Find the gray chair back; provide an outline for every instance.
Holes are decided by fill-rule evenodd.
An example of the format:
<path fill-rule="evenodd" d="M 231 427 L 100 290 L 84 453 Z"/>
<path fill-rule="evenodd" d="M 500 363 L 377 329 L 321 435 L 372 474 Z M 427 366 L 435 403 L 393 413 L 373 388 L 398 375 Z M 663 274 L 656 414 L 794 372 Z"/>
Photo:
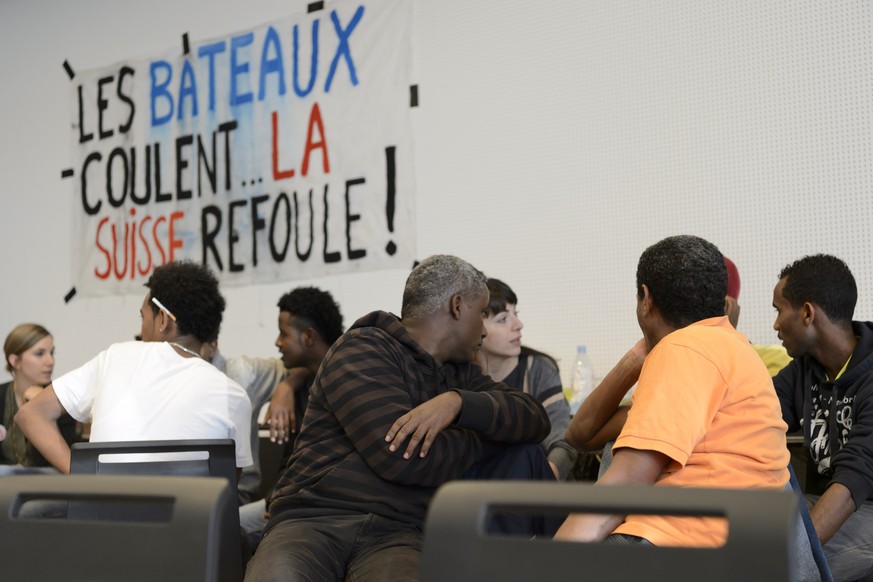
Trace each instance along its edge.
<path fill-rule="evenodd" d="M 21 475 L 0 478 L 0 540 L 0 559 L 4 580 L 17 581 L 50 580 L 115 581 L 119 580 L 176 582 L 198 580 L 221 581 L 220 531 L 223 526 L 223 508 L 236 500 L 236 493 L 223 478 L 178 477 Z M 165 519 L 148 521 L 27 518 L 24 509 L 31 503 L 96 502 L 118 506 L 151 506 Z"/>
<path fill-rule="evenodd" d="M 230 439 L 200 439 L 192 440 L 136 441 L 112 442 L 96 442 L 76 443 L 71 446 L 71 474 L 132 474 L 200 476 L 221 476 L 227 478 L 231 483 L 236 484 L 236 462 L 234 441 Z M 206 457 L 201 459 L 157 460 L 147 460 L 128 462 L 113 462 L 111 457 L 101 459 L 101 455 L 147 455 L 151 457 L 160 453 L 206 453 Z"/>
<path fill-rule="evenodd" d="M 71 474 L 116 475 L 192 476 L 208 476 L 224 478 L 235 493 L 237 484 L 235 448 L 233 439 L 206 439 L 200 440 L 105 442 L 75 443 L 71 449 Z M 244 544 L 239 522 L 238 499 L 235 495 L 233 501 L 223 508 L 220 537 L 222 565 L 220 576 L 222 581 L 236 582 L 242 579 L 244 570 L 244 554 L 251 553 Z M 87 502 L 76 501 L 69 504 L 69 518 L 92 518 L 110 519 L 123 509 L 125 519 L 138 519 L 144 521 L 161 518 L 155 507 L 130 506 L 122 508 L 91 501 Z M 205 458 L 167 460 L 162 453 L 205 453 Z M 122 455 L 147 456 L 148 460 L 128 462 L 112 462 L 112 457 L 100 458 L 104 455 Z"/>
<path fill-rule="evenodd" d="M 572 579 L 621 581 L 722 582 L 751 581 L 774 582 L 795 580 L 792 527 L 798 516 L 797 499 L 788 492 L 768 490 L 713 490 L 660 487 L 622 486 L 597 486 L 579 483 L 457 481 L 445 485 L 439 489 L 429 508 L 424 535 L 421 581 L 428 582 L 499 580 L 503 582 L 522 582 Z M 583 543 L 514 537 L 487 533 L 486 525 L 495 513 L 520 513 L 555 516 L 563 516 L 571 512 L 610 514 L 648 514 L 690 516 L 724 516 L 729 530 L 726 544 L 720 548 L 668 547 L 634 544 Z"/>

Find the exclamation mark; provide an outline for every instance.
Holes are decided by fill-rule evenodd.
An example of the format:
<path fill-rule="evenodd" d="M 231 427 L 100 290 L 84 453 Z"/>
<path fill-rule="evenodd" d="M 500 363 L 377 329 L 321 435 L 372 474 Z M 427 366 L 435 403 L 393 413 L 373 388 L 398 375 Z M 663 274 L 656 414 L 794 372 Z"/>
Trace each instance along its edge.
<path fill-rule="evenodd" d="M 387 223 L 389 232 L 394 233 L 394 222 L 396 195 L 396 169 L 395 156 L 396 146 L 390 146 L 385 149 L 387 173 L 386 180 L 387 197 L 386 202 L 386 211 Z M 387 253 L 392 256 L 396 253 L 397 247 L 393 241 L 389 241 L 386 247 Z"/>

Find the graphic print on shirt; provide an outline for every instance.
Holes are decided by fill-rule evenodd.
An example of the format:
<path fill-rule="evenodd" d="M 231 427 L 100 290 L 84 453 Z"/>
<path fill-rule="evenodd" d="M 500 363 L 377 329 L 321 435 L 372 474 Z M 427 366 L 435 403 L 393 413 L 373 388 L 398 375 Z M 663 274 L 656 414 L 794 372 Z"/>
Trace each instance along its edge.
<path fill-rule="evenodd" d="M 813 460 L 817 466 L 819 474 L 825 474 L 830 470 L 832 449 L 829 437 L 829 422 L 831 410 L 834 410 L 836 423 L 839 430 L 838 436 L 840 448 L 847 442 L 852 426 L 852 406 L 854 397 L 844 396 L 835 406 L 832 391 L 827 394 L 816 384 L 811 387 L 812 405 L 812 418 L 810 426 L 810 452 Z"/>

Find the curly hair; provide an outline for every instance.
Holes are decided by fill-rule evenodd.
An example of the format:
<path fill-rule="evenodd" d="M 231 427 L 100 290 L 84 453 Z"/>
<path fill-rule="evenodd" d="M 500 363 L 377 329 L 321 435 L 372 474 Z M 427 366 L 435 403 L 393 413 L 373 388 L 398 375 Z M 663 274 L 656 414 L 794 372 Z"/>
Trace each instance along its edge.
<path fill-rule="evenodd" d="M 192 335 L 202 342 L 209 342 L 217 340 L 225 306 L 225 301 L 219 290 L 217 279 L 208 267 L 189 261 L 174 261 L 155 268 L 145 285 L 149 289 L 151 297 L 156 298 L 176 317 L 176 323 L 182 335 Z M 151 304 L 153 312 L 158 314 L 158 306 Z"/>
<path fill-rule="evenodd" d="M 314 287 L 298 287 L 280 298 L 278 305 L 280 311 L 287 312 L 293 315 L 292 325 L 301 332 L 309 326 L 314 328 L 325 343 L 332 345 L 343 333 L 342 315 L 338 305 L 330 293 Z"/>
<path fill-rule="evenodd" d="M 467 262 L 457 257 L 449 255 L 434 255 L 425 259 L 412 271 L 407 279 L 403 295 L 401 311 L 401 319 L 412 318 L 423 318 L 433 314 L 454 295 L 458 294 L 467 301 L 471 301 L 477 296 L 486 291 L 486 278 L 484 274 Z"/>
<path fill-rule="evenodd" d="M 831 255 L 819 254 L 804 257 L 785 267 L 779 275 L 779 280 L 786 279 L 782 292 L 783 296 L 794 308 L 798 308 L 807 301 L 820 307 L 833 322 L 846 326 L 851 324 L 857 300 L 857 287 L 854 277 L 845 262 Z"/>
<path fill-rule="evenodd" d="M 4 350 L 6 358 L 6 369 L 11 375 L 14 371 L 9 361 L 10 355 L 16 355 L 20 356 L 44 338 L 51 335 L 49 331 L 44 327 L 37 324 L 27 323 L 16 326 L 7 336 L 4 345 Z"/>
<path fill-rule="evenodd" d="M 637 270 L 637 295 L 642 299 L 642 285 L 647 285 L 654 303 L 667 323 L 677 328 L 681 328 L 700 320 L 724 315 L 724 308 L 727 289 L 727 272 L 723 256 L 715 245 L 699 237 L 687 235 L 680 235 L 666 238 L 646 249 L 640 257 Z"/>

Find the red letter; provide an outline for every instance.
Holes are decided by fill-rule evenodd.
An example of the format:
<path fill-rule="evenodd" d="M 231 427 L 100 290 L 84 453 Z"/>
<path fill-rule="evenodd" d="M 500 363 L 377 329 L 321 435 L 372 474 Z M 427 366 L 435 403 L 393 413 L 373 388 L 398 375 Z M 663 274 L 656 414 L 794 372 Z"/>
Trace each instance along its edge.
<path fill-rule="evenodd" d="M 293 177 L 296 174 L 294 169 L 280 171 L 278 167 L 278 115 L 275 110 L 272 114 L 272 162 L 273 176 L 274 180 L 284 179 Z"/>
<path fill-rule="evenodd" d="M 128 261 L 128 248 L 127 246 L 129 234 L 129 227 L 127 223 L 125 223 L 122 245 L 124 257 L 124 266 L 120 274 L 117 267 L 119 263 L 117 258 L 118 238 L 116 228 L 116 224 L 112 224 L 111 228 L 113 243 L 113 259 L 114 263 L 113 268 L 113 272 L 118 280 L 122 280 L 126 273 Z"/>
<path fill-rule="evenodd" d="M 161 265 L 166 264 L 166 256 L 163 248 L 160 242 L 159 237 L 157 231 L 158 227 L 162 222 L 166 222 L 166 217 L 162 216 L 155 220 L 154 228 L 152 229 L 153 239 L 154 240 L 161 257 Z"/>
<path fill-rule="evenodd" d="M 138 231 L 139 237 L 143 244 L 148 258 L 147 268 L 143 269 L 137 265 L 137 270 L 140 275 L 146 275 L 152 270 L 152 259 L 149 245 L 143 234 L 143 228 L 145 227 L 146 223 L 152 220 L 150 216 L 146 216 L 140 224 Z"/>
<path fill-rule="evenodd" d="M 132 220 L 130 242 L 130 254 L 131 272 L 130 276 L 132 281 L 135 277 L 136 273 L 136 221 Z M 136 216 L 136 208 L 130 208 L 130 215 L 132 219 Z M 127 234 L 127 225 L 125 225 L 125 231 Z"/>
<path fill-rule="evenodd" d="M 176 220 L 184 217 L 184 212 L 180 211 L 176 211 L 171 214 L 169 225 L 169 245 L 170 261 L 174 261 L 174 249 L 183 247 L 183 243 L 181 240 L 174 238 L 174 223 Z"/>
<path fill-rule="evenodd" d="M 318 105 L 314 103 L 310 116 L 305 149 L 303 157 L 302 168 L 302 175 L 306 176 L 308 172 L 309 158 L 313 150 L 317 149 L 321 149 L 323 153 L 323 170 L 326 175 L 330 172 L 327 147 L 324 129 Z M 321 141 L 313 142 L 313 129 L 317 126 Z"/>
<path fill-rule="evenodd" d="M 109 218 L 105 217 L 99 222 L 95 237 L 95 243 L 99 251 L 105 256 L 107 264 L 105 272 L 101 273 L 96 267 L 94 273 L 99 279 L 106 279 L 109 277 L 111 270 L 111 257 L 107 249 L 100 244 L 100 235 L 103 225 L 108 222 Z"/>

